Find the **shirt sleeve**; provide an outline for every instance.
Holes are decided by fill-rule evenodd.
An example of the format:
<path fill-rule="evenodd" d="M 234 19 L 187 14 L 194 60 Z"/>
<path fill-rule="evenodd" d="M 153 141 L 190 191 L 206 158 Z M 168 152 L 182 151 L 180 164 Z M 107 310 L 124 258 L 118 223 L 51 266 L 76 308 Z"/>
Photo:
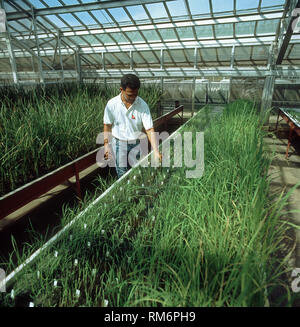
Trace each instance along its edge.
<path fill-rule="evenodd" d="M 149 105 L 145 106 L 145 109 L 143 113 L 142 118 L 143 125 L 146 131 L 147 130 L 151 128 L 153 128 L 153 122 L 150 110 L 148 106 Z"/>
<path fill-rule="evenodd" d="M 107 104 L 104 110 L 104 114 L 103 121 L 104 124 L 113 124 L 114 120 L 113 114 L 112 114 L 110 106 Z"/>

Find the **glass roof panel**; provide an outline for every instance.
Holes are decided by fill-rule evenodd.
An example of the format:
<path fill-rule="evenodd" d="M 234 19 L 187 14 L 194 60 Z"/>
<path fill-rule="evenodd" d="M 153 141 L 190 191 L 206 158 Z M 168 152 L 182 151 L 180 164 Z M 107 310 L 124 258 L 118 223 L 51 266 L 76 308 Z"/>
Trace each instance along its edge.
<path fill-rule="evenodd" d="M 212 0 L 212 4 L 213 12 L 218 12 L 233 11 L 233 0 L 225 0 L 227 1 L 221 0 Z"/>
<path fill-rule="evenodd" d="M 158 51 L 139 51 L 139 54 L 144 57 L 148 64 L 149 63 L 159 63 L 159 59 L 158 59 L 160 55 Z M 156 53 L 156 56 L 153 54 Z"/>
<path fill-rule="evenodd" d="M 200 59 L 202 56 L 203 61 L 215 61 L 217 60 L 216 53 L 216 49 L 213 48 L 209 49 L 201 48 L 200 51 L 201 55 Z"/>
<path fill-rule="evenodd" d="M 64 5 L 57 0 L 43 0 L 48 6 L 49 7 L 60 7 Z"/>
<path fill-rule="evenodd" d="M 249 60 L 250 58 L 251 51 L 251 47 L 250 46 L 246 46 L 244 47 L 240 46 L 235 48 L 235 60 Z"/>
<path fill-rule="evenodd" d="M 45 8 L 46 8 L 46 6 L 38 0 L 28 0 L 28 2 L 32 4 L 34 8 L 38 9 Z"/>
<path fill-rule="evenodd" d="M 99 2 L 99 0 L 81 0 L 82 3 L 90 3 Z"/>
<path fill-rule="evenodd" d="M 254 34 L 255 22 L 256 21 L 250 21 L 248 22 L 242 22 L 236 23 L 235 28 L 235 32 L 237 36 L 240 35 L 252 35 Z"/>
<path fill-rule="evenodd" d="M 249 1 L 241 0 L 236 0 L 236 9 L 239 10 L 243 10 L 247 9 L 258 8 L 259 4 L 259 0 L 253 0 Z"/>
<path fill-rule="evenodd" d="M 79 1 L 77 0 L 62 0 L 65 5 L 70 5 L 79 4 Z"/>
<path fill-rule="evenodd" d="M 230 61 L 231 59 L 232 48 L 231 47 L 225 48 L 217 48 L 218 58 L 222 61 Z"/>
<path fill-rule="evenodd" d="M 50 30 L 54 28 L 55 26 L 55 28 L 57 27 L 59 27 L 54 24 L 53 25 L 49 22 L 44 19 L 44 17 L 37 17 L 37 21 L 41 23 L 44 26 Z M 39 27 L 42 25 L 38 25 Z"/>
<path fill-rule="evenodd" d="M 124 10 L 125 9 L 119 8 L 113 8 L 108 10 L 117 22 L 121 22 L 130 21 L 130 19 Z"/>
<path fill-rule="evenodd" d="M 25 32 L 31 29 L 32 22 L 28 19 L 22 19 L 22 24 L 21 24 L 17 21 L 9 21 L 9 27 L 14 29 L 18 32 Z"/>
<path fill-rule="evenodd" d="M 67 38 L 69 39 L 74 43 L 81 46 L 88 45 L 86 40 L 85 40 L 83 35 L 82 37 L 76 36 L 72 36 Z"/>
<path fill-rule="evenodd" d="M 117 43 L 127 43 L 129 42 L 125 36 L 121 33 L 112 33 L 110 34 L 112 38 L 116 40 Z"/>
<path fill-rule="evenodd" d="M 171 63 L 173 58 L 173 61 L 178 62 L 186 62 L 188 59 L 188 57 L 187 57 L 185 52 L 182 50 L 170 50 L 169 52 L 171 57 L 173 57 L 169 59 L 169 60 Z M 193 61 L 193 60 L 194 59 L 190 60 Z"/>
<path fill-rule="evenodd" d="M 300 57 L 300 44 L 294 44 L 292 45 L 291 44 L 287 50 L 287 54 L 289 59 L 299 59 Z M 291 49 L 291 53 L 290 50 L 290 48 Z M 292 50 L 291 48 L 292 47 Z"/>
<path fill-rule="evenodd" d="M 146 30 L 142 32 L 144 36 L 147 41 L 160 41 L 160 38 L 158 34 L 155 30 Z"/>
<path fill-rule="evenodd" d="M 133 42 L 144 42 L 144 40 L 142 36 L 139 32 L 133 31 L 131 32 L 127 32 L 125 33 L 128 38 Z"/>
<path fill-rule="evenodd" d="M 253 47 L 252 56 L 253 60 L 267 60 L 269 55 L 269 46 L 255 46 Z"/>
<path fill-rule="evenodd" d="M 283 5 L 285 4 L 285 0 L 262 0 L 262 2 L 261 6 L 263 7 L 274 6 L 279 5 Z"/>
<path fill-rule="evenodd" d="M 209 2 L 208 0 L 204 0 L 200 2 L 199 0 L 188 0 L 189 4 L 192 15 L 205 14 L 206 14 L 210 12 Z"/>
<path fill-rule="evenodd" d="M 179 36 L 179 37 L 181 40 L 186 39 L 193 39 L 194 37 L 193 31 L 192 27 L 180 27 L 182 28 L 177 28 L 176 30 Z"/>
<path fill-rule="evenodd" d="M 163 18 L 168 17 L 167 13 L 162 3 L 155 3 L 151 4 L 146 4 L 146 6 L 150 14 L 153 19 L 159 18 Z"/>
<path fill-rule="evenodd" d="M 91 12 L 95 17 L 101 24 L 113 24 L 113 21 L 111 19 L 104 10 L 92 10 Z"/>
<path fill-rule="evenodd" d="M 275 33 L 279 22 L 279 19 L 273 19 L 271 20 L 263 20 L 258 22 L 257 24 L 257 28 L 256 33 L 259 34 L 271 34 Z"/>
<path fill-rule="evenodd" d="M 163 40 L 178 40 L 178 39 L 173 29 L 160 29 L 159 31 L 161 35 Z"/>
<path fill-rule="evenodd" d="M 216 37 L 218 38 L 220 37 L 231 36 L 232 38 L 233 34 L 233 24 L 219 24 L 215 25 L 215 29 Z"/>
<path fill-rule="evenodd" d="M 91 17 L 91 15 L 87 12 L 78 12 L 73 14 L 80 19 L 83 23 L 83 24 L 88 25 L 94 25 L 98 23 Z"/>
<path fill-rule="evenodd" d="M 93 35 L 82 35 L 82 39 L 83 37 L 84 41 L 85 39 L 87 44 L 96 45 L 101 44 L 101 43 L 97 37 Z"/>
<path fill-rule="evenodd" d="M 139 64 L 146 63 L 147 61 L 141 56 L 139 52 L 133 52 L 133 59 L 134 63 Z"/>
<path fill-rule="evenodd" d="M 183 0 L 175 0 L 177 1 L 167 2 L 166 4 L 169 10 L 171 16 L 175 17 L 178 16 L 185 16 L 189 13 L 187 13 L 185 5 Z"/>
<path fill-rule="evenodd" d="M 128 60 L 125 55 L 123 54 L 124 55 L 117 53 L 119 54 L 113 53 L 115 54 L 110 53 L 106 53 L 105 56 L 105 60 L 111 63 L 112 64 L 123 64 L 122 60 L 120 60 L 120 56 L 122 56 L 124 60 L 126 58 L 127 60 L 128 62 Z"/>
<path fill-rule="evenodd" d="M 197 37 L 198 38 L 209 37 L 213 37 L 212 25 L 211 27 L 211 25 L 207 25 L 205 26 L 197 26 L 196 25 L 195 30 Z"/>
<path fill-rule="evenodd" d="M 59 18 L 60 16 L 68 25 L 73 26 L 82 26 L 82 24 L 71 14 L 67 13 L 65 14 L 59 14 Z"/>
<path fill-rule="evenodd" d="M 99 34 L 98 37 L 105 45 L 108 44 L 115 44 L 115 41 L 109 36 L 110 35 L 106 33 L 104 34 Z"/>
<path fill-rule="evenodd" d="M 64 22 L 55 15 L 46 15 L 46 18 L 50 20 L 49 21 L 53 23 L 57 28 L 62 28 L 67 27 Z"/>
<path fill-rule="evenodd" d="M 6 2 L 4 2 L 4 8 L 6 12 L 6 13 L 15 12 L 16 12 L 16 9 Z"/>
<path fill-rule="evenodd" d="M 130 6 L 126 7 L 130 14 L 134 20 L 142 20 L 149 19 L 144 9 L 141 5 L 136 5 L 138 6 Z"/>

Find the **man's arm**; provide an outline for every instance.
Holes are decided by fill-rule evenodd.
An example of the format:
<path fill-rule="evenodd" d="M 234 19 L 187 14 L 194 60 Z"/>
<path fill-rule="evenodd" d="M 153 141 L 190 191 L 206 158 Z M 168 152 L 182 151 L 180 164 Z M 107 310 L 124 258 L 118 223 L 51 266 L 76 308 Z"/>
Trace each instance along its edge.
<path fill-rule="evenodd" d="M 155 157 L 161 162 L 162 158 L 162 154 L 159 152 L 157 139 L 156 136 L 154 128 L 149 128 L 151 129 L 146 130 L 147 136 L 150 143 L 153 149 Z"/>

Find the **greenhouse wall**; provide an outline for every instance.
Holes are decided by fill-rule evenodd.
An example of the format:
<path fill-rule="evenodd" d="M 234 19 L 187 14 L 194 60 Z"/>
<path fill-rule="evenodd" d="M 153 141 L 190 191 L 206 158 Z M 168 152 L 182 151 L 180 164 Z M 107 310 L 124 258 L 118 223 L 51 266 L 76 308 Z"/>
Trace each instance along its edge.
<path fill-rule="evenodd" d="M 233 78 L 231 81 L 230 94 L 230 101 L 233 101 L 239 99 L 251 100 L 256 102 L 259 103 L 261 102 L 264 85 L 264 79 L 252 78 L 243 79 L 239 78 L 237 79 Z"/>
<path fill-rule="evenodd" d="M 287 81 L 281 82 L 279 81 L 275 86 L 273 98 L 273 105 L 277 106 L 292 107 L 299 107 L 300 103 L 300 83 L 295 83 Z"/>

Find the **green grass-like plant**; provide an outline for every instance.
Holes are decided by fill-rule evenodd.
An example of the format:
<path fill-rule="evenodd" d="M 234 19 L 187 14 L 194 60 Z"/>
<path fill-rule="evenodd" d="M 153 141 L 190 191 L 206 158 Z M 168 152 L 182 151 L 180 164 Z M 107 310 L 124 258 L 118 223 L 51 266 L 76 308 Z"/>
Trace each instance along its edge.
<path fill-rule="evenodd" d="M 263 132 L 259 115 L 252 103 L 239 102 L 227 106 L 221 114 L 214 115 L 210 108 L 200 111 L 181 131 L 205 131 L 205 174 L 199 179 L 185 179 L 185 167 L 134 168 L 128 178 L 124 179 L 103 198 L 74 223 L 65 235 L 39 255 L 37 259 L 20 273 L 12 286 L 16 296 L 12 300 L 9 293 L 2 295 L 2 306 L 28 306 L 28 302 L 34 302 L 36 306 L 115 306 L 119 307 L 128 306 L 166 307 L 171 306 L 227 306 L 268 306 L 268 295 L 280 282 L 280 277 L 286 272 L 285 261 L 277 258 L 276 252 L 281 249 L 286 225 L 279 220 L 287 196 L 270 200 L 268 170 L 270 159 L 263 147 Z M 288 305 L 293 305 L 296 296 L 287 287 L 285 295 Z M 78 212 L 68 211 L 64 222 L 70 221 Z"/>

